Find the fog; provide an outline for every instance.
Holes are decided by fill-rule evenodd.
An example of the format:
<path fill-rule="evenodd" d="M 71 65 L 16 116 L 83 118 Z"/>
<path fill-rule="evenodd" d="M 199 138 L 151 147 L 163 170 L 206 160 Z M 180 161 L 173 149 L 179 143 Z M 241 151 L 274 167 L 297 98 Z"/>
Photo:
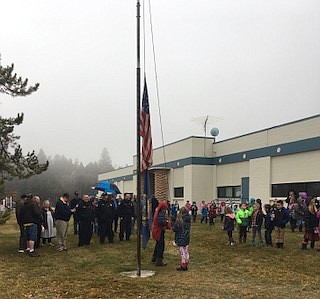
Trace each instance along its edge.
<path fill-rule="evenodd" d="M 199 1 L 163 0 L 159 1 L 151 0 L 153 17 L 154 36 L 158 70 L 160 99 L 165 141 L 167 143 L 193 135 L 204 135 L 203 128 L 192 119 L 198 117 L 203 118 L 207 114 L 216 117 L 216 121 L 209 125 L 220 128 L 220 140 L 320 113 L 319 97 L 320 93 L 320 41 L 319 37 L 320 19 L 320 2 L 308 0 L 233 0 L 203 0 Z M 75 0 L 28 0 L 2 0 L 0 22 L 0 49 L 2 65 L 15 64 L 15 69 L 18 74 L 29 79 L 30 84 L 40 82 L 40 90 L 26 98 L 13 98 L 0 94 L 0 116 L 14 116 L 20 112 L 25 112 L 25 121 L 15 132 L 21 136 L 21 144 L 25 151 L 42 148 L 47 155 L 62 154 L 85 163 L 98 160 L 103 147 L 107 147 L 114 165 L 119 166 L 132 163 L 132 157 L 135 153 L 136 19 L 136 0 L 97 0 L 93 1 Z M 154 146 L 162 145 L 156 95 L 149 18 L 146 8 L 146 69 L 152 118 L 151 122 Z"/>

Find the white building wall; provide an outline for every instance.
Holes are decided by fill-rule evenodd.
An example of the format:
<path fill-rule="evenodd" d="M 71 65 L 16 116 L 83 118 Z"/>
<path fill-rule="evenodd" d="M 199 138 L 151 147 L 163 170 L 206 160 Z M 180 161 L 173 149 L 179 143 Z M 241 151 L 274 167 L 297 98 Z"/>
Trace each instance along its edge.
<path fill-rule="evenodd" d="M 213 199 L 213 191 L 211 187 L 212 185 L 213 179 L 212 166 L 200 165 L 193 165 L 192 168 L 192 198 L 191 196 L 192 201 L 196 201 L 198 205 L 199 204 L 200 204 L 203 199 L 207 202 Z"/>
<path fill-rule="evenodd" d="M 231 163 L 233 164 L 217 165 L 216 168 L 217 168 L 216 175 L 217 187 L 230 186 L 240 186 L 241 184 L 241 178 L 243 177 L 247 177 L 249 176 L 250 168 L 249 161 L 244 161 L 246 162 Z"/>
<path fill-rule="evenodd" d="M 184 167 L 184 200 L 192 200 L 192 165 L 189 165 Z"/>
<path fill-rule="evenodd" d="M 319 137 L 320 131 L 320 117 L 316 117 L 318 118 L 313 118 L 299 122 L 282 126 L 268 130 L 268 145 L 275 145 L 283 143 L 296 141 L 314 137 Z"/>
<path fill-rule="evenodd" d="M 249 197 L 260 198 L 264 202 L 269 202 L 269 198 L 271 197 L 271 187 L 270 183 L 271 179 L 270 177 L 271 173 L 271 157 L 264 157 L 250 160 L 250 169 L 249 192 Z"/>
<path fill-rule="evenodd" d="M 308 182 L 316 181 L 320 181 L 320 150 L 314 151 L 283 156 L 275 157 L 271 158 L 271 184 L 281 183 Z"/>

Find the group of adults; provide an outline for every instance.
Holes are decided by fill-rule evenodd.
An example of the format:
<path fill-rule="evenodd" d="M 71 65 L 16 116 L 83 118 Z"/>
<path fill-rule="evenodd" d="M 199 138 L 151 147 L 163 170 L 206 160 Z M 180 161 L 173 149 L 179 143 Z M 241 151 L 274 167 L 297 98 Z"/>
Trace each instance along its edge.
<path fill-rule="evenodd" d="M 90 245 L 93 233 L 97 230 L 100 243 L 104 244 L 107 237 L 109 243 L 113 243 L 115 234 L 117 232 L 119 217 L 120 219 L 120 224 L 119 241 L 129 241 L 133 230 L 133 224 L 135 217 L 135 199 L 132 199 L 130 194 L 125 194 L 123 199 L 114 195 L 110 195 L 103 193 L 98 201 L 88 195 L 80 196 L 76 191 L 71 201 L 69 194 L 65 193 L 60 197 L 56 203 L 55 208 L 51 208 L 49 200 L 45 200 L 41 207 L 41 200 L 39 196 L 34 196 L 30 194 L 21 196 L 21 200 L 17 203 L 16 210 L 16 217 L 20 229 L 19 252 L 25 252 L 32 257 L 38 257 L 37 248 L 46 244 L 53 246 L 52 240 L 55 236 L 57 240 L 56 250 L 61 251 L 67 251 L 67 235 L 69 222 L 73 214 L 74 219 L 74 234 L 78 235 L 78 247 Z"/>

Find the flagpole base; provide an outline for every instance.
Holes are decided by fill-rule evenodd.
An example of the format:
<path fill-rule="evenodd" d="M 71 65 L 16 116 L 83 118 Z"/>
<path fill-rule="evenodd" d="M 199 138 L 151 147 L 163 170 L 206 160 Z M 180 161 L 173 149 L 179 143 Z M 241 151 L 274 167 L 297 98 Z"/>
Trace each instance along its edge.
<path fill-rule="evenodd" d="M 141 278 L 146 278 L 151 277 L 155 275 L 155 271 L 147 270 L 141 270 L 141 276 L 138 276 L 136 269 L 135 271 L 133 271 L 121 272 L 120 275 L 132 278 L 140 277 Z"/>

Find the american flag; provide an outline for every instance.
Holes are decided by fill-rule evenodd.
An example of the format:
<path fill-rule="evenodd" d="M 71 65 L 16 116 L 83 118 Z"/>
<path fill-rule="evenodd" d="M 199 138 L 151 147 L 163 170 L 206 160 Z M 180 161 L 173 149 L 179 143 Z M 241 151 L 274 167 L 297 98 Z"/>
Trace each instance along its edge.
<path fill-rule="evenodd" d="M 144 88 L 142 102 L 142 108 L 140 116 L 140 135 L 143 139 L 142 144 L 142 157 L 141 170 L 142 172 L 146 170 L 153 162 L 153 157 L 152 138 L 151 133 L 150 118 L 149 103 L 147 85 L 146 80 L 145 78 L 144 84 Z"/>

